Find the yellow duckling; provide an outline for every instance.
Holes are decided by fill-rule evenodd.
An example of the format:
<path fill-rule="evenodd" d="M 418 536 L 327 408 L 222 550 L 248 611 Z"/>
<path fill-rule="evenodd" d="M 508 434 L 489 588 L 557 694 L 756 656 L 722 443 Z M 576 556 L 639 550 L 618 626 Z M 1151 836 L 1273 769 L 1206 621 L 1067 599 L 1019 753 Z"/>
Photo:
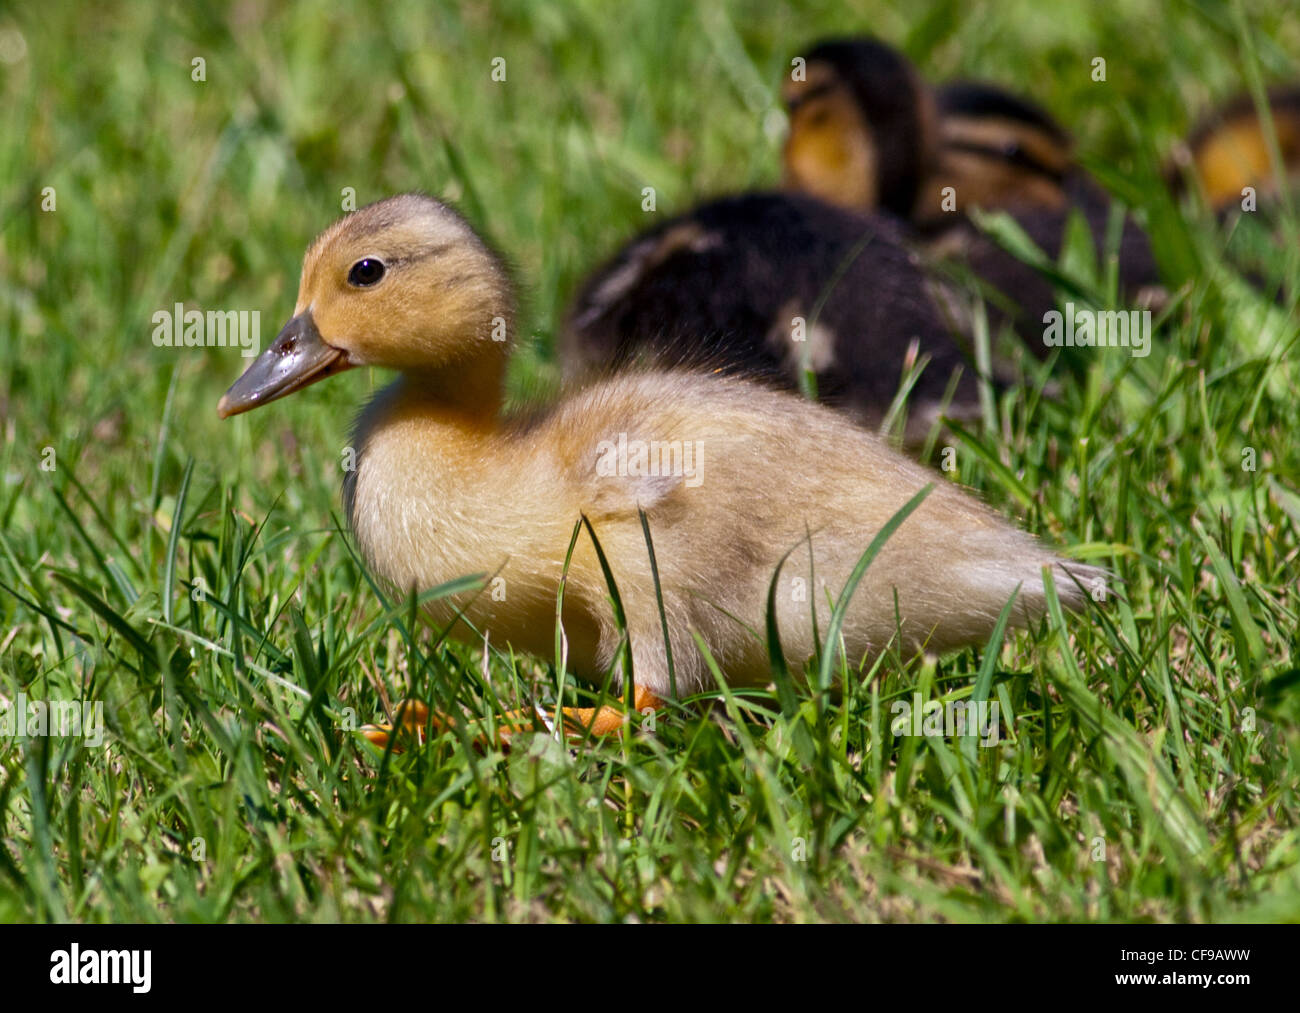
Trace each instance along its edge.
<path fill-rule="evenodd" d="M 575 523 L 585 516 L 607 559 L 623 603 L 638 701 L 695 693 L 714 684 L 692 634 L 698 634 L 732 685 L 765 685 L 773 677 L 763 634 L 769 586 L 785 555 L 775 595 L 780 634 L 792 670 L 799 671 L 815 649 L 809 601 L 839 594 L 873 536 L 925 485 L 935 487 L 885 544 L 853 598 L 842 632 L 849 658 L 878 653 L 901 631 L 905 648 L 941 651 L 986 640 L 1003 606 L 1020 589 L 1014 616 L 1021 623 L 1045 609 L 1043 567 L 1054 568 L 1063 602 L 1077 608 L 1083 600 L 1075 577 L 1091 578 L 1090 568 L 1066 563 L 976 500 L 823 406 L 742 379 L 668 371 L 630 372 L 576 390 L 542 413 L 502 418 L 503 375 L 514 314 L 512 288 L 500 261 L 457 213 L 426 195 L 401 195 L 361 209 L 327 229 L 307 251 L 293 319 L 219 402 L 222 418 L 251 409 L 357 365 L 387 367 L 402 374 L 363 409 L 352 436 L 358 463 L 345 482 L 346 509 L 359 548 L 375 574 L 400 591 L 423 590 L 471 573 L 502 577 L 504 594 L 471 593 L 433 607 L 435 622 L 452 623 L 459 608 L 471 625 L 528 652 L 550 657 L 554 649 L 557 590 Z M 595 545 L 584 531 L 573 552 L 562 611 L 571 671 L 598 683 L 616 660 L 621 639 Z M 652 537 L 663 598 L 662 621 L 639 511 L 644 511 Z M 463 621 L 451 633 L 481 643 Z M 665 625 L 676 669 L 671 680 L 665 647 Z M 830 609 L 818 607 L 823 637 Z"/>

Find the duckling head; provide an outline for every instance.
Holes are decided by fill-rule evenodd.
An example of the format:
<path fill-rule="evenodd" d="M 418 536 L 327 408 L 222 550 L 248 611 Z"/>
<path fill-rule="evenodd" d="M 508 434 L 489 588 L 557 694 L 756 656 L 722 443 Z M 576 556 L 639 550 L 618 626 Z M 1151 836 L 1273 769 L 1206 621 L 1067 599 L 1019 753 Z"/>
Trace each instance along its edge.
<path fill-rule="evenodd" d="M 513 293 L 502 263 L 458 213 L 430 196 L 407 194 L 380 201 L 349 214 L 324 231 L 306 252 L 294 314 L 275 340 L 222 397 L 217 410 L 223 419 L 285 396 L 336 373 L 359 366 L 387 367 L 418 377 L 433 396 L 495 410 L 499 400 L 514 312 Z"/>
<path fill-rule="evenodd" d="M 939 165 L 923 196 L 917 215 L 922 219 L 940 215 L 940 185 L 952 185 L 965 205 L 992 208 L 1015 205 L 1060 208 L 1068 202 L 1065 183 L 1074 165 L 1074 148 L 1072 136 L 1041 107 L 995 85 L 978 82 L 955 82 L 940 89 L 937 94 L 939 121 Z"/>
<path fill-rule="evenodd" d="M 821 41 L 806 54 L 801 80 L 792 75 L 782 90 L 791 125 L 783 153 L 785 185 L 839 205 L 859 210 L 883 208 L 903 218 L 911 215 L 922 173 L 932 156 L 936 133 L 934 105 L 930 91 L 907 59 L 892 47 L 871 38 L 852 38 Z"/>
<path fill-rule="evenodd" d="M 1241 95 L 1203 118 L 1185 144 L 1175 151 L 1174 164 L 1167 175 L 1176 192 L 1184 190 L 1183 172 L 1189 170 L 1211 208 L 1218 212 L 1228 210 L 1242 199 L 1246 186 L 1270 193 L 1277 192 L 1281 183 L 1274 167 L 1268 132 L 1251 95 Z M 1283 176 L 1293 184 L 1300 179 L 1300 86 L 1274 88 L 1266 95 Z"/>

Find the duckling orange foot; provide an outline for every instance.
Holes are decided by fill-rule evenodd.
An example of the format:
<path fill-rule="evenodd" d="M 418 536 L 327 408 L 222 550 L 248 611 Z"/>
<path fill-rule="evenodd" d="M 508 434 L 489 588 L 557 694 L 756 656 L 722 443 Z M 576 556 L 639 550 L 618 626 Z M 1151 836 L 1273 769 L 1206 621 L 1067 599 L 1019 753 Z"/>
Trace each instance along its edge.
<path fill-rule="evenodd" d="M 431 715 L 428 706 L 422 701 L 412 698 L 405 698 L 397 705 L 396 740 L 393 745 L 393 752 L 402 752 L 406 746 L 413 743 L 417 745 L 424 743 L 426 728 L 438 732 L 449 724 L 442 715 Z M 367 724 L 358 730 L 371 743 L 381 749 L 386 748 L 390 739 L 394 734 L 394 724 Z"/>
<path fill-rule="evenodd" d="M 565 729 L 565 738 L 571 741 L 579 741 L 589 736 L 602 737 L 619 733 L 631 723 L 625 708 L 612 705 L 604 705 L 598 708 L 561 708 Z M 538 725 L 531 712 L 520 710 L 504 714 L 498 727 L 498 741 L 507 748 L 513 735 L 533 729 Z M 649 710 L 656 712 L 666 707 L 666 701 L 642 686 L 635 686 L 633 697 L 633 707 L 639 714 Z M 544 727 L 552 728 L 551 716 L 539 710 L 538 715 Z"/>
<path fill-rule="evenodd" d="M 398 704 L 396 724 L 365 725 L 359 730 L 366 739 L 380 749 L 385 749 L 397 728 L 392 752 L 402 752 L 412 744 L 419 745 L 424 743 L 426 728 L 438 733 L 453 723 L 446 716 L 431 713 L 427 705 L 416 699 L 405 699 Z M 620 732 L 629 722 L 627 712 L 621 707 L 606 705 L 597 708 L 562 708 L 566 739 L 580 740 L 589 736 L 602 737 Z M 495 739 L 498 746 L 509 750 L 514 735 L 541 727 L 552 727 L 549 715 L 542 711 L 515 710 L 502 715 L 497 727 Z M 647 689 L 639 686 L 634 689 L 633 703 L 636 712 L 659 711 L 666 706 L 666 702 Z M 485 748 L 491 739 L 487 734 L 480 734 L 473 739 L 476 746 Z"/>

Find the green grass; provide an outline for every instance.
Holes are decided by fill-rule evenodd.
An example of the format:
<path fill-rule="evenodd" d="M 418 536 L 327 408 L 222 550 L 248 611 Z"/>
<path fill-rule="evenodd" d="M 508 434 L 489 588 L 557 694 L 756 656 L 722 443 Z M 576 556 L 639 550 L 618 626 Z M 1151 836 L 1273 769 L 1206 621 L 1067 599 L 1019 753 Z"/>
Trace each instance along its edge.
<path fill-rule="evenodd" d="M 98 750 L 63 738 L 0 739 L 0 920 L 46 920 L 1271 920 L 1300 918 L 1300 677 L 1296 672 L 1300 518 L 1297 316 L 1238 283 L 1214 223 L 1178 212 L 1160 193 L 1156 160 L 1212 99 L 1287 74 L 1300 54 L 1300 26 L 1285 2 L 972 3 L 610 3 L 378 4 L 347 15 L 253 1 L 165 12 L 55 2 L 0 18 L 0 54 L 25 40 L 24 58 L 0 65 L 0 695 L 102 702 L 107 732 Z M 702 196 L 775 182 L 780 122 L 776 87 L 794 46 L 824 34 L 867 29 L 902 44 L 932 78 L 982 74 L 1028 90 L 1076 129 L 1086 161 L 1145 216 L 1176 289 L 1149 359 L 1099 354 L 1056 400 L 1039 395 L 1048 374 L 1026 356 L 1023 380 L 957 441 L 958 476 L 1001 510 L 1116 571 L 1116 588 L 1083 618 L 1052 612 L 1039 628 L 927 663 L 886 655 L 872 671 L 828 648 L 813 670 L 846 686 L 835 699 L 781 676 L 773 692 L 729 692 L 665 715 L 624 742 L 588 743 L 571 752 L 540 733 L 509 754 L 480 754 L 450 732 L 421 749 L 383 757 L 349 731 L 410 692 L 472 716 L 575 692 L 550 660 L 440 646 L 409 603 L 382 600 L 338 527 L 347 413 L 383 376 L 348 375 L 238 421 L 218 423 L 215 400 L 246 364 L 234 351 L 155 349 L 150 314 L 174 304 L 261 311 L 264 345 L 291 310 L 302 249 L 355 187 L 358 203 L 412 188 L 452 197 L 516 265 L 530 337 L 511 372 L 516 395 L 552 387 L 555 321 L 583 271 L 653 217 L 640 211 L 642 187 L 656 187 L 659 218 Z M 916 693 L 929 700 L 996 699 L 1011 733 L 994 749 L 960 738 L 892 736 L 891 705 Z M 1072 262 L 1071 274 L 1106 301 L 1106 270 Z M 1295 244 L 1271 265 L 1300 292 Z M 1088 76 L 1097 55 L 1109 61 L 1105 85 Z M 494 56 L 507 59 L 506 83 L 489 80 Z M 55 187 L 57 210 L 40 211 L 42 188 Z M 206 60 L 206 82 L 191 81 L 193 58 Z"/>

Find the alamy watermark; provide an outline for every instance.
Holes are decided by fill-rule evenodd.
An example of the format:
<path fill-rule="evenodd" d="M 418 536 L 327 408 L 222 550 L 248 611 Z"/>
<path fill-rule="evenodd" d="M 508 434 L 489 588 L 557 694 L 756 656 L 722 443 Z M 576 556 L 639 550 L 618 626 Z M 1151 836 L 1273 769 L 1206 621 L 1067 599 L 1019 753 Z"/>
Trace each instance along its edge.
<path fill-rule="evenodd" d="M 923 703 L 921 693 L 915 692 L 910 700 L 897 700 L 891 706 L 892 716 L 890 730 L 894 736 L 940 737 L 979 736 L 981 746 L 989 747 L 999 743 L 1000 709 L 998 702 L 962 700 L 951 700 L 944 702 L 933 700 Z"/>
<path fill-rule="evenodd" d="M 49 979 L 52 984 L 123 984 L 131 986 L 134 994 L 148 993 L 151 988 L 152 950 L 115 950 L 81 949 L 78 943 L 72 943 L 68 950 L 59 949 L 51 953 Z"/>
<path fill-rule="evenodd" d="M 1133 357 L 1146 357 L 1151 351 L 1151 310 L 1101 311 L 1075 308 L 1074 302 L 1067 302 L 1064 313 L 1056 309 L 1044 313 L 1043 322 L 1047 325 L 1042 336 L 1047 347 L 1119 347 L 1130 348 Z"/>
<path fill-rule="evenodd" d="M 260 311 L 256 310 L 185 310 L 183 304 L 176 303 L 173 310 L 161 309 L 152 314 L 151 321 L 154 325 L 151 342 L 158 347 L 239 347 L 244 358 L 254 358 L 260 353 Z"/>
<path fill-rule="evenodd" d="M 0 737 L 13 738 L 63 736 L 84 738 L 86 746 L 97 747 L 103 744 L 103 702 L 68 700 L 58 701 L 30 700 L 20 691 L 13 703 L 0 698 Z"/>
<path fill-rule="evenodd" d="M 596 475 L 602 477 L 681 477 L 688 488 L 698 487 L 703 481 L 704 441 L 679 440 L 668 441 L 629 439 L 626 433 L 620 433 L 616 440 L 602 440 L 597 445 Z"/>

